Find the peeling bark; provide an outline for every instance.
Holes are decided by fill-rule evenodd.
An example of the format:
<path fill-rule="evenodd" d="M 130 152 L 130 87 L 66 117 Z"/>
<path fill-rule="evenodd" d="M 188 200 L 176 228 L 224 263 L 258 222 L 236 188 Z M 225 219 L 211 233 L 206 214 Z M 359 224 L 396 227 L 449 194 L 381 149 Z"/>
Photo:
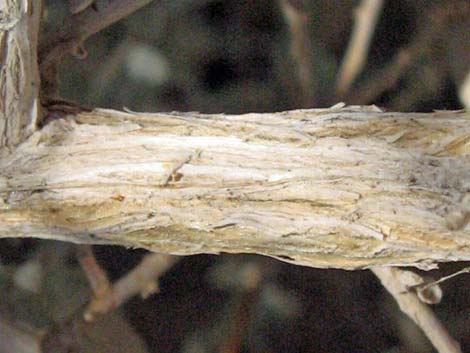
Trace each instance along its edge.
<path fill-rule="evenodd" d="M 231 116 L 188 113 L 145 114 L 98 110 L 52 121 L 0 161 L 0 237 L 35 237 L 85 243 L 110 243 L 174 254 L 219 253 L 259 253 L 300 265 L 350 269 L 367 268 L 379 265 L 411 265 L 430 269 L 439 261 L 470 260 L 470 182 L 469 169 L 470 114 L 462 112 L 438 112 L 430 114 L 383 113 L 373 107 L 338 108 Z"/>
<path fill-rule="evenodd" d="M 39 77 L 37 59 L 37 38 L 41 12 L 40 1 L 34 0 L 2 0 L 0 4 L 0 148 L 6 146 L 10 147 L 19 143 L 35 129 L 38 115 L 39 104 L 38 100 L 39 84 Z"/>

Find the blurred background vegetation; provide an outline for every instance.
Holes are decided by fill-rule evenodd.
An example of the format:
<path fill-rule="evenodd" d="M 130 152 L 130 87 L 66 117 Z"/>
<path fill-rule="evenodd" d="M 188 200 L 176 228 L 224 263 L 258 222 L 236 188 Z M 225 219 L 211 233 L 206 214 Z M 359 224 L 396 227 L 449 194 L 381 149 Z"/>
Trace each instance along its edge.
<path fill-rule="evenodd" d="M 88 55 L 82 59 L 69 56 L 60 65 L 57 97 L 86 106 L 151 112 L 166 111 L 197 111 L 205 113 L 267 112 L 327 106 L 343 100 L 348 104 L 374 104 L 392 111 L 432 111 L 436 109 L 461 109 L 468 103 L 458 97 L 470 69 L 470 1 L 439 1 L 407 0 L 385 1 L 373 38 L 365 67 L 346 95 L 335 93 L 335 81 L 350 38 L 357 0 L 293 0 L 287 3 L 306 18 L 311 78 L 303 86 L 296 59 L 291 54 L 292 33 L 286 20 L 285 3 L 272 0 L 164 0 L 154 2 L 90 38 L 84 45 Z M 34 240 L 4 239 L 0 241 L 0 316 L 40 336 L 46 335 L 41 351 L 62 352 L 181 352 L 187 353 L 284 352 L 433 352 L 432 348 L 420 331 L 403 314 L 369 271 L 318 270 L 285 264 L 268 258 L 247 255 L 193 256 L 184 258 L 160 279 L 160 292 L 143 301 L 137 297 L 91 326 L 84 325 L 79 318 L 90 295 L 87 282 L 74 256 L 74 245 Z M 470 286 L 463 276 L 443 284 L 444 298 L 434 309 L 466 352 L 470 350 Z M 134 267 L 146 252 L 107 246 L 95 246 L 95 256 L 114 281 Z M 69 9 L 66 1 L 46 0 L 42 38 L 58 30 Z M 430 275 L 438 276 L 453 272 L 465 264 L 444 264 Z M 408 64 L 396 67 L 397 59 L 405 52 Z M 0 329 L 0 352 L 8 351 L 2 346 Z"/>

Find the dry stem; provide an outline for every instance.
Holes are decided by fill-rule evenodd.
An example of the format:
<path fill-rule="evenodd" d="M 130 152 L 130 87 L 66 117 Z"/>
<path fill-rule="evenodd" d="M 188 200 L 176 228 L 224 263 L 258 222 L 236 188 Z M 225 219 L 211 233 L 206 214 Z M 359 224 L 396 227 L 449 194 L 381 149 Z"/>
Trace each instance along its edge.
<path fill-rule="evenodd" d="M 383 265 L 412 265 L 430 269 L 439 261 L 466 261 L 470 259 L 469 217 L 470 211 L 468 141 L 470 134 L 470 114 L 463 112 L 438 112 L 431 114 L 382 113 L 375 108 L 337 107 L 325 110 L 303 110 L 271 114 L 252 114 L 232 116 L 189 113 L 143 114 L 98 110 L 50 121 L 10 155 L 0 159 L 0 237 L 34 237 L 63 240 L 80 243 L 117 244 L 177 255 L 226 252 L 264 254 L 293 263 L 316 267 L 365 268 Z"/>
<path fill-rule="evenodd" d="M 384 92 L 397 84 L 404 71 L 409 68 L 412 63 L 414 56 L 408 49 L 403 49 L 382 69 L 375 74 L 372 78 L 362 85 L 356 90 L 354 90 L 342 98 L 341 99 L 347 102 L 353 102 L 356 104 L 360 104 L 366 102 L 371 102 Z"/>
<path fill-rule="evenodd" d="M 446 276 L 442 277 L 439 279 L 423 285 L 417 286 L 418 290 L 424 291 L 442 283 L 446 281 L 462 274 L 465 274 L 470 273 L 470 267 L 466 267 L 456 272 Z"/>
<path fill-rule="evenodd" d="M 143 259 L 140 264 L 120 279 L 107 291 L 99 293 L 95 292 L 95 296 L 90 303 L 84 315 L 86 321 L 94 320 L 97 314 L 103 314 L 118 307 L 134 296 L 140 293 L 144 299 L 145 298 L 158 291 L 158 285 L 157 280 L 162 275 L 176 263 L 180 258 L 176 256 L 161 254 L 148 254 Z"/>
<path fill-rule="evenodd" d="M 153 0 L 136 0 L 132 1 L 124 0 L 95 0 L 93 6 L 88 7 L 81 11 L 73 14 L 67 18 L 61 28 L 52 36 L 45 41 L 39 48 L 39 58 L 43 80 L 50 81 L 45 83 L 47 87 L 54 85 L 53 80 L 56 65 L 65 54 L 76 53 L 80 51 L 80 46 L 86 39 L 137 10 L 150 3 Z"/>
<path fill-rule="evenodd" d="M 23 140 L 35 130 L 40 108 L 38 100 L 39 84 L 39 74 L 36 54 L 37 50 L 37 41 L 41 10 L 41 1 L 36 0 L 10 1 L 0 0 L 0 153 L 3 147 L 13 147 Z"/>
<path fill-rule="evenodd" d="M 364 67 L 368 51 L 374 32 L 377 23 L 383 6 L 383 0 L 362 0 L 355 12 L 355 26 L 343 61 L 338 75 L 337 90 L 338 94 L 343 94 L 348 91 L 354 80 Z"/>
<path fill-rule="evenodd" d="M 415 293 L 408 291 L 408 289 L 401 279 L 403 275 L 403 271 L 397 268 L 387 267 L 378 267 L 371 269 L 380 280 L 383 285 L 387 290 L 396 300 L 401 310 L 417 324 L 423 331 L 437 350 L 441 353 L 461 353 L 460 345 L 452 338 L 446 329 L 427 305 L 421 302 Z"/>
<path fill-rule="evenodd" d="M 85 273 L 95 297 L 100 298 L 107 295 L 111 289 L 111 285 L 108 278 L 106 273 L 97 262 L 92 249 L 91 245 L 83 245 L 77 247 L 77 257 L 79 261 L 81 266 Z"/>
<path fill-rule="evenodd" d="M 300 103 L 303 108 L 314 107 L 316 99 L 316 93 L 314 75 L 314 65 L 313 50 L 309 32 L 308 23 L 309 23 L 307 14 L 301 10 L 295 7 L 287 0 L 281 0 L 280 2 L 283 13 L 289 28 L 291 37 L 290 54 L 296 65 L 296 72 L 298 81 L 300 85 L 302 97 Z"/>

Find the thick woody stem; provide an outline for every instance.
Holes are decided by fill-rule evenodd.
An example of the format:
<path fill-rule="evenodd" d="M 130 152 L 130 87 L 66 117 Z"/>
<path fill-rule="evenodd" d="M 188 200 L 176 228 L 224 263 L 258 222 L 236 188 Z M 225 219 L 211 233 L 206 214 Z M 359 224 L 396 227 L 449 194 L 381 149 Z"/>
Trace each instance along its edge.
<path fill-rule="evenodd" d="M 22 141 L 35 130 L 39 112 L 39 76 L 37 60 L 37 45 L 41 8 L 41 1 L 33 0 L 2 0 L 0 4 L 0 137 L 0 152 L 3 147 L 12 147 Z"/>
<path fill-rule="evenodd" d="M 226 116 L 189 113 L 144 114 L 97 110 L 52 121 L 34 134 L 9 156 L 0 160 L 0 237 L 36 237 L 84 243 L 112 243 L 178 255 L 202 253 L 256 253 L 271 256 L 288 262 L 316 267 L 367 268 L 382 265 L 411 265 L 429 269 L 439 261 L 470 261 L 470 239 L 468 235 L 470 215 L 468 140 L 470 135 L 469 113 L 460 112 L 439 112 L 431 114 L 384 113 L 373 107 L 337 107 L 331 109 L 294 111 L 281 113 Z"/>

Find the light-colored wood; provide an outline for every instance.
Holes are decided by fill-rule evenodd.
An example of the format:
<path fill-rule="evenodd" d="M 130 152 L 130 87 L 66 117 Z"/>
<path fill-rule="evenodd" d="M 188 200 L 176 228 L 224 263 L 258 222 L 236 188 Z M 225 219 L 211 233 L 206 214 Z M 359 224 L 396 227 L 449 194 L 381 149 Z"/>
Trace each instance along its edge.
<path fill-rule="evenodd" d="M 33 0 L 1 0 L 0 5 L 0 147 L 13 146 L 20 142 L 35 129 L 38 116 L 39 102 L 38 98 L 39 86 L 39 77 L 37 59 L 37 36 L 39 29 L 41 6 L 41 1 Z"/>
<path fill-rule="evenodd" d="M 372 269 L 373 273 L 378 277 L 382 284 L 395 299 L 401 310 L 404 313 L 420 327 L 439 353 L 462 353 L 460 345 L 449 333 L 444 325 L 442 324 L 429 306 L 422 302 L 421 298 L 406 285 L 406 280 L 409 275 L 410 271 L 404 271 L 398 268 L 377 267 Z"/>
<path fill-rule="evenodd" d="M 0 237 L 35 237 L 85 243 L 111 243 L 175 254 L 218 253 L 255 253 L 268 255 L 293 263 L 316 267 L 353 269 L 384 265 L 412 265 L 430 269 L 439 261 L 470 260 L 470 159 L 470 114 L 462 112 L 438 112 L 431 114 L 384 113 L 373 107 L 334 107 L 330 109 L 230 116 L 189 113 L 144 114 L 99 110 L 51 122 L 0 161 Z"/>

